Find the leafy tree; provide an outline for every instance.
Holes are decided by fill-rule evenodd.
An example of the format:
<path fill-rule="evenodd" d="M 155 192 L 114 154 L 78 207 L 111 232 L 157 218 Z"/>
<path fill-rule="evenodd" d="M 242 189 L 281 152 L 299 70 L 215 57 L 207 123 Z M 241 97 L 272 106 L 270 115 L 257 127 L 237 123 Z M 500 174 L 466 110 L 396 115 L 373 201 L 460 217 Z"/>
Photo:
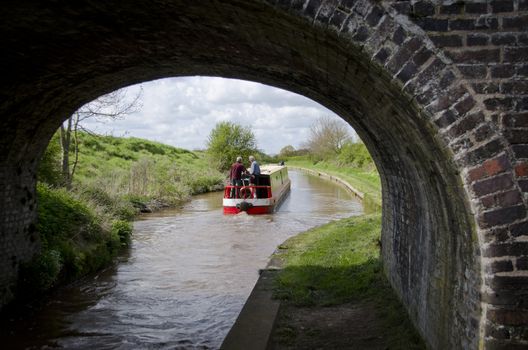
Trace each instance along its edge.
<path fill-rule="evenodd" d="M 311 127 L 310 132 L 310 136 L 306 145 L 313 157 L 320 159 L 325 159 L 332 158 L 338 155 L 341 149 L 346 142 L 350 140 L 350 135 L 348 131 L 347 126 L 343 121 L 326 117 L 322 117 L 315 122 Z"/>
<path fill-rule="evenodd" d="M 257 146 L 255 137 L 250 127 L 246 127 L 228 121 L 217 123 L 215 127 L 211 132 L 208 138 L 207 145 L 207 152 L 217 166 L 219 170 L 224 171 L 229 169 L 231 164 L 235 161 L 237 156 L 242 156 L 245 161 L 249 155 L 257 152 Z"/>

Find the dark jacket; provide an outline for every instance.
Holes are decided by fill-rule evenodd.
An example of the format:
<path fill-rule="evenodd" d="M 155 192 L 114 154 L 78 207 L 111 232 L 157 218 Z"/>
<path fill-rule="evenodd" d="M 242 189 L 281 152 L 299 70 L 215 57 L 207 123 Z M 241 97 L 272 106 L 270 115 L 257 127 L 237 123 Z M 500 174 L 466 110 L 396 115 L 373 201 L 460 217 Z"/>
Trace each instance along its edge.
<path fill-rule="evenodd" d="M 233 180 L 241 180 L 242 176 L 242 172 L 243 174 L 246 170 L 246 169 L 243 164 L 236 162 L 231 166 L 230 175 L 230 179 Z"/>

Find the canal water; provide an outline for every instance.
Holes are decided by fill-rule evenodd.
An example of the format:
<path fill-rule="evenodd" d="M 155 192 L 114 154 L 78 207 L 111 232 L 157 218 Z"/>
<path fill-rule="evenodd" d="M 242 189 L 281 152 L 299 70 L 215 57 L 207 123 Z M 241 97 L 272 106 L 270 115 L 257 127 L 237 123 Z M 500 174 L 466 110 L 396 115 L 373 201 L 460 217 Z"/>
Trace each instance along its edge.
<path fill-rule="evenodd" d="M 1 322 L 0 344 L 7 349 L 40 349 L 55 348 L 78 349 L 203 349 L 218 348 L 235 320 L 258 278 L 258 270 L 265 267 L 270 256 L 281 242 L 296 234 L 329 221 L 362 213 L 362 206 L 352 195 L 339 185 L 313 176 L 290 170 L 291 193 L 277 212 L 271 215 L 249 216 L 244 213 L 234 216 L 223 216 L 220 192 L 197 196 L 181 208 L 148 215 L 135 222 L 132 247 L 119 258 L 118 264 L 80 282 L 57 291 L 42 306 Z"/>

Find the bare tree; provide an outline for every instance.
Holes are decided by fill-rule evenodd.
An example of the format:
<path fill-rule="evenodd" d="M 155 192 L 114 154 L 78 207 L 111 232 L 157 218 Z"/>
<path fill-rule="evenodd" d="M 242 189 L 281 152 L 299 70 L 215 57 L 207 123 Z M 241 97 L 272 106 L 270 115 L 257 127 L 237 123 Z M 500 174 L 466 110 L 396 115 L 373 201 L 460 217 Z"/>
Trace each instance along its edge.
<path fill-rule="evenodd" d="M 79 153 L 79 148 L 78 131 L 80 130 L 91 133 L 89 129 L 82 127 L 82 122 L 90 118 L 94 118 L 102 122 L 113 120 L 121 119 L 128 115 L 139 111 L 141 107 L 142 88 L 140 88 L 137 94 L 130 98 L 127 95 L 128 89 L 121 89 L 100 97 L 93 101 L 83 106 L 79 109 L 62 124 L 60 128 L 60 140 L 62 151 L 62 173 L 63 183 L 65 187 L 70 188 L 77 165 Z M 73 146 L 74 159 L 72 165 L 70 162 L 70 153 Z"/>
<path fill-rule="evenodd" d="M 311 127 L 310 132 L 310 136 L 307 142 L 306 146 L 314 156 L 322 159 L 330 156 L 334 156 L 338 154 L 345 143 L 350 140 L 351 136 L 344 121 L 332 118 L 328 116 L 318 119 Z"/>

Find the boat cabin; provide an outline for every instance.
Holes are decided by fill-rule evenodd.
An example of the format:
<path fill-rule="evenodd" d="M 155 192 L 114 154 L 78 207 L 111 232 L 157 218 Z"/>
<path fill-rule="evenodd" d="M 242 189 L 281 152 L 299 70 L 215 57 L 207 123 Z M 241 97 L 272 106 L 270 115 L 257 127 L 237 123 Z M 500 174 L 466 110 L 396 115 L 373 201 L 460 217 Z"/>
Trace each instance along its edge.
<path fill-rule="evenodd" d="M 235 186 L 229 185 L 225 187 L 223 200 L 224 214 L 236 214 L 244 211 L 250 214 L 260 214 L 271 213 L 276 210 L 290 190 L 290 181 L 288 175 L 287 167 L 279 165 L 266 165 L 261 167 L 261 174 L 252 178 L 244 179 L 244 186 Z"/>

